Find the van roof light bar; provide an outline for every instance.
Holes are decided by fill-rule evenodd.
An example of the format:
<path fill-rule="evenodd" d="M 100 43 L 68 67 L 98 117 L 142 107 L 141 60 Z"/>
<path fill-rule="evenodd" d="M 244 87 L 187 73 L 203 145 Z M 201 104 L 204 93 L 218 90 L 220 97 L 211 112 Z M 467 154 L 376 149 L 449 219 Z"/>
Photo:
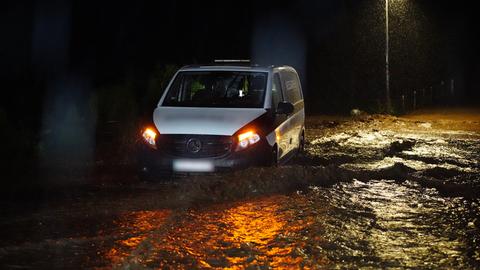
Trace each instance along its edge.
<path fill-rule="evenodd" d="M 248 59 L 215 59 L 214 62 L 217 63 L 249 63 L 252 62 Z"/>

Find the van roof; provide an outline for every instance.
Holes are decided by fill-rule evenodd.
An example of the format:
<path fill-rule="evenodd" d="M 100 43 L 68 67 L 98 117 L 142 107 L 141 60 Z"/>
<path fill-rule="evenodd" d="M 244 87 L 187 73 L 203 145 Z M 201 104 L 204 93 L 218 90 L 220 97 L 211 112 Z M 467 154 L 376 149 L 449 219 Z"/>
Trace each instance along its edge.
<path fill-rule="evenodd" d="M 213 71 L 240 71 L 238 70 L 245 71 L 250 71 L 269 72 L 273 70 L 274 69 L 280 69 L 284 68 L 289 69 L 294 69 L 289 66 L 263 66 L 253 65 L 247 64 L 249 65 L 244 65 L 234 64 L 224 65 L 216 63 L 217 64 L 197 65 L 188 65 L 183 67 L 178 71 L 196 71 L 203 70 L 208 71 L 206 70 Z"/>

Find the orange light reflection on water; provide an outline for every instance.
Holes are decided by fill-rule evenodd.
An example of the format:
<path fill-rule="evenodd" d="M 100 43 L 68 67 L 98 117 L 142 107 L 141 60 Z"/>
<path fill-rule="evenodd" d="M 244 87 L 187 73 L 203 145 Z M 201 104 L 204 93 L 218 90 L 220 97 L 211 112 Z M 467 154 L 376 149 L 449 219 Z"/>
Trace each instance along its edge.
<path fill-rule="evenodd" d="M 235 243 L 238 248 L 244 245 L 251 246 L 256 256 L 230 256 L 226 258 L 232 265 L 231 269 L 235 269 L 242 268 L 249 265 L 266 264 L 273 267 L 284 267 L 298 265 L 302 261 L 302 257 L 293 254 L 294 246 L 286 243 L 279 245 L 274 241 L 280 234 L 286 225 L 288 220 L 288 213 L 279 210 L 278 197 L 274 197 L 267 200 L 259 202 L 251 202 L 243 204 L 225 211 L 224 219 L 228 226 L 230 233 L 224 235 L 224 241 Z"/>
<path fill-rule="evenodd" d="M 107 256 L 116 266 L 120 263 L 126 265 L 153 268 L 160 268 L 164 267 L 178 269 L 205 268 L 240 269 L 258 266 L 282 269 L 311 265 L 311 262 L 305 262 L 306 256 L 303 252 L 304 242 L 299 240 L 298 232 L 311 224 L 307 222 L 294 220 L 294 213 L 285 206 L 287 196 L 273 196 L 223 205 L 217 205 L 202 209 L 180 211 L 165 224 L 165 219 L 171 214 L 164 212 L 139 212 L 119 223 L 127 235 L 137 233 L 117 242 L 117 246 L 111 249 Z M 127 231 L 130 225 L 131 232 Z M 160 230 L 154 229 L 163 226 Z"/>
<path fill-rule="evenodd" d="M 191 262 L 192 267 L 210 267 L 228 269 L 243 269 L 250 266 L 267 266 L 277 268 L 297 268 L 304 258 L 297 252 L 296 248 L 301 246 L 298 242 L 286 239 L 285 235 L 292 235 L 304 226 L 287 228 L 291 219 L 291 213 L 281 208 L 286 198 L 282 195 L 250 201 L 236 203 L 227 208 L 223 206 L 215 206 L 205 211 L 191 211 L 188 218 L 184 219 L 185 224 L 177 225 L 175 230 L 170 231 L 168 236 L 158 243 L 155 249 L 163 252 L 157 252 L 155 256 L 163 256 L 164 260 L 160 266 L 183 266 L 177 263 L 179 259 L 184 262 Z M 176 258 L 175 262 L 167 257 Z"/>
<path fill-rule="evenodd" d="M 114 246 L 106 252 L 105 257 L 114 265 L 120 264 L 125 258 L 129 256 L 132 251 L 139 246 L 139 244 L 147 238 L 149 233 L 157 228 L 160 228 L 170 214 L 171 210 L 161 210 L 159 211 L 141 211 L 129 213 L 121 217 L 116 221 L 114 222 L 118 227 L 115 232 L 121 239 L 115 241 Z"/>

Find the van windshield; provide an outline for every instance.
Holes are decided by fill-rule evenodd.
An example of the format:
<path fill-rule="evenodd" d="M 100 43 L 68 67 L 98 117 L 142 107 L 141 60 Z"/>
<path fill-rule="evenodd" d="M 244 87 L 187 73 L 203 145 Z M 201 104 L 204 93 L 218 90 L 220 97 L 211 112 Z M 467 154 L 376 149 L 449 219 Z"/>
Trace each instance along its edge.
<path fill-rule="evenodd" d="M 259 108 L 263 107 L 266 89 L 268 73 L 264 72 L 223 71 L 195 71 L 193 72 L 181 72 L 177 75 L 168 92 L 161 106 L 193 107 L 214 107 L 237 108 Z"/>

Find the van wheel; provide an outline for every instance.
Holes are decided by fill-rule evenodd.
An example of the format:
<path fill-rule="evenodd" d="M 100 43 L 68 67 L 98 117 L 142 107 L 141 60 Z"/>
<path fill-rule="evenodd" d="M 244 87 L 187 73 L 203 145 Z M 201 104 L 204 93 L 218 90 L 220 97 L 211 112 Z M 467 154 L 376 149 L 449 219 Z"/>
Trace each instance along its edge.
<path fill-rule="evenodd" d="M 275 145 L 272 149 L 271 158 L 271 162 L 270 162 L 272 166 L 277 166 L 278 164 L 278 147 Z"/>
<path fill-rule="evenodd" d="M 303 130 L 302 133 L 300 137 L 299 148 L 299 150 L 298 148 L 300 154 L 306 153 L 305 152 L 305 135 Z"/>

